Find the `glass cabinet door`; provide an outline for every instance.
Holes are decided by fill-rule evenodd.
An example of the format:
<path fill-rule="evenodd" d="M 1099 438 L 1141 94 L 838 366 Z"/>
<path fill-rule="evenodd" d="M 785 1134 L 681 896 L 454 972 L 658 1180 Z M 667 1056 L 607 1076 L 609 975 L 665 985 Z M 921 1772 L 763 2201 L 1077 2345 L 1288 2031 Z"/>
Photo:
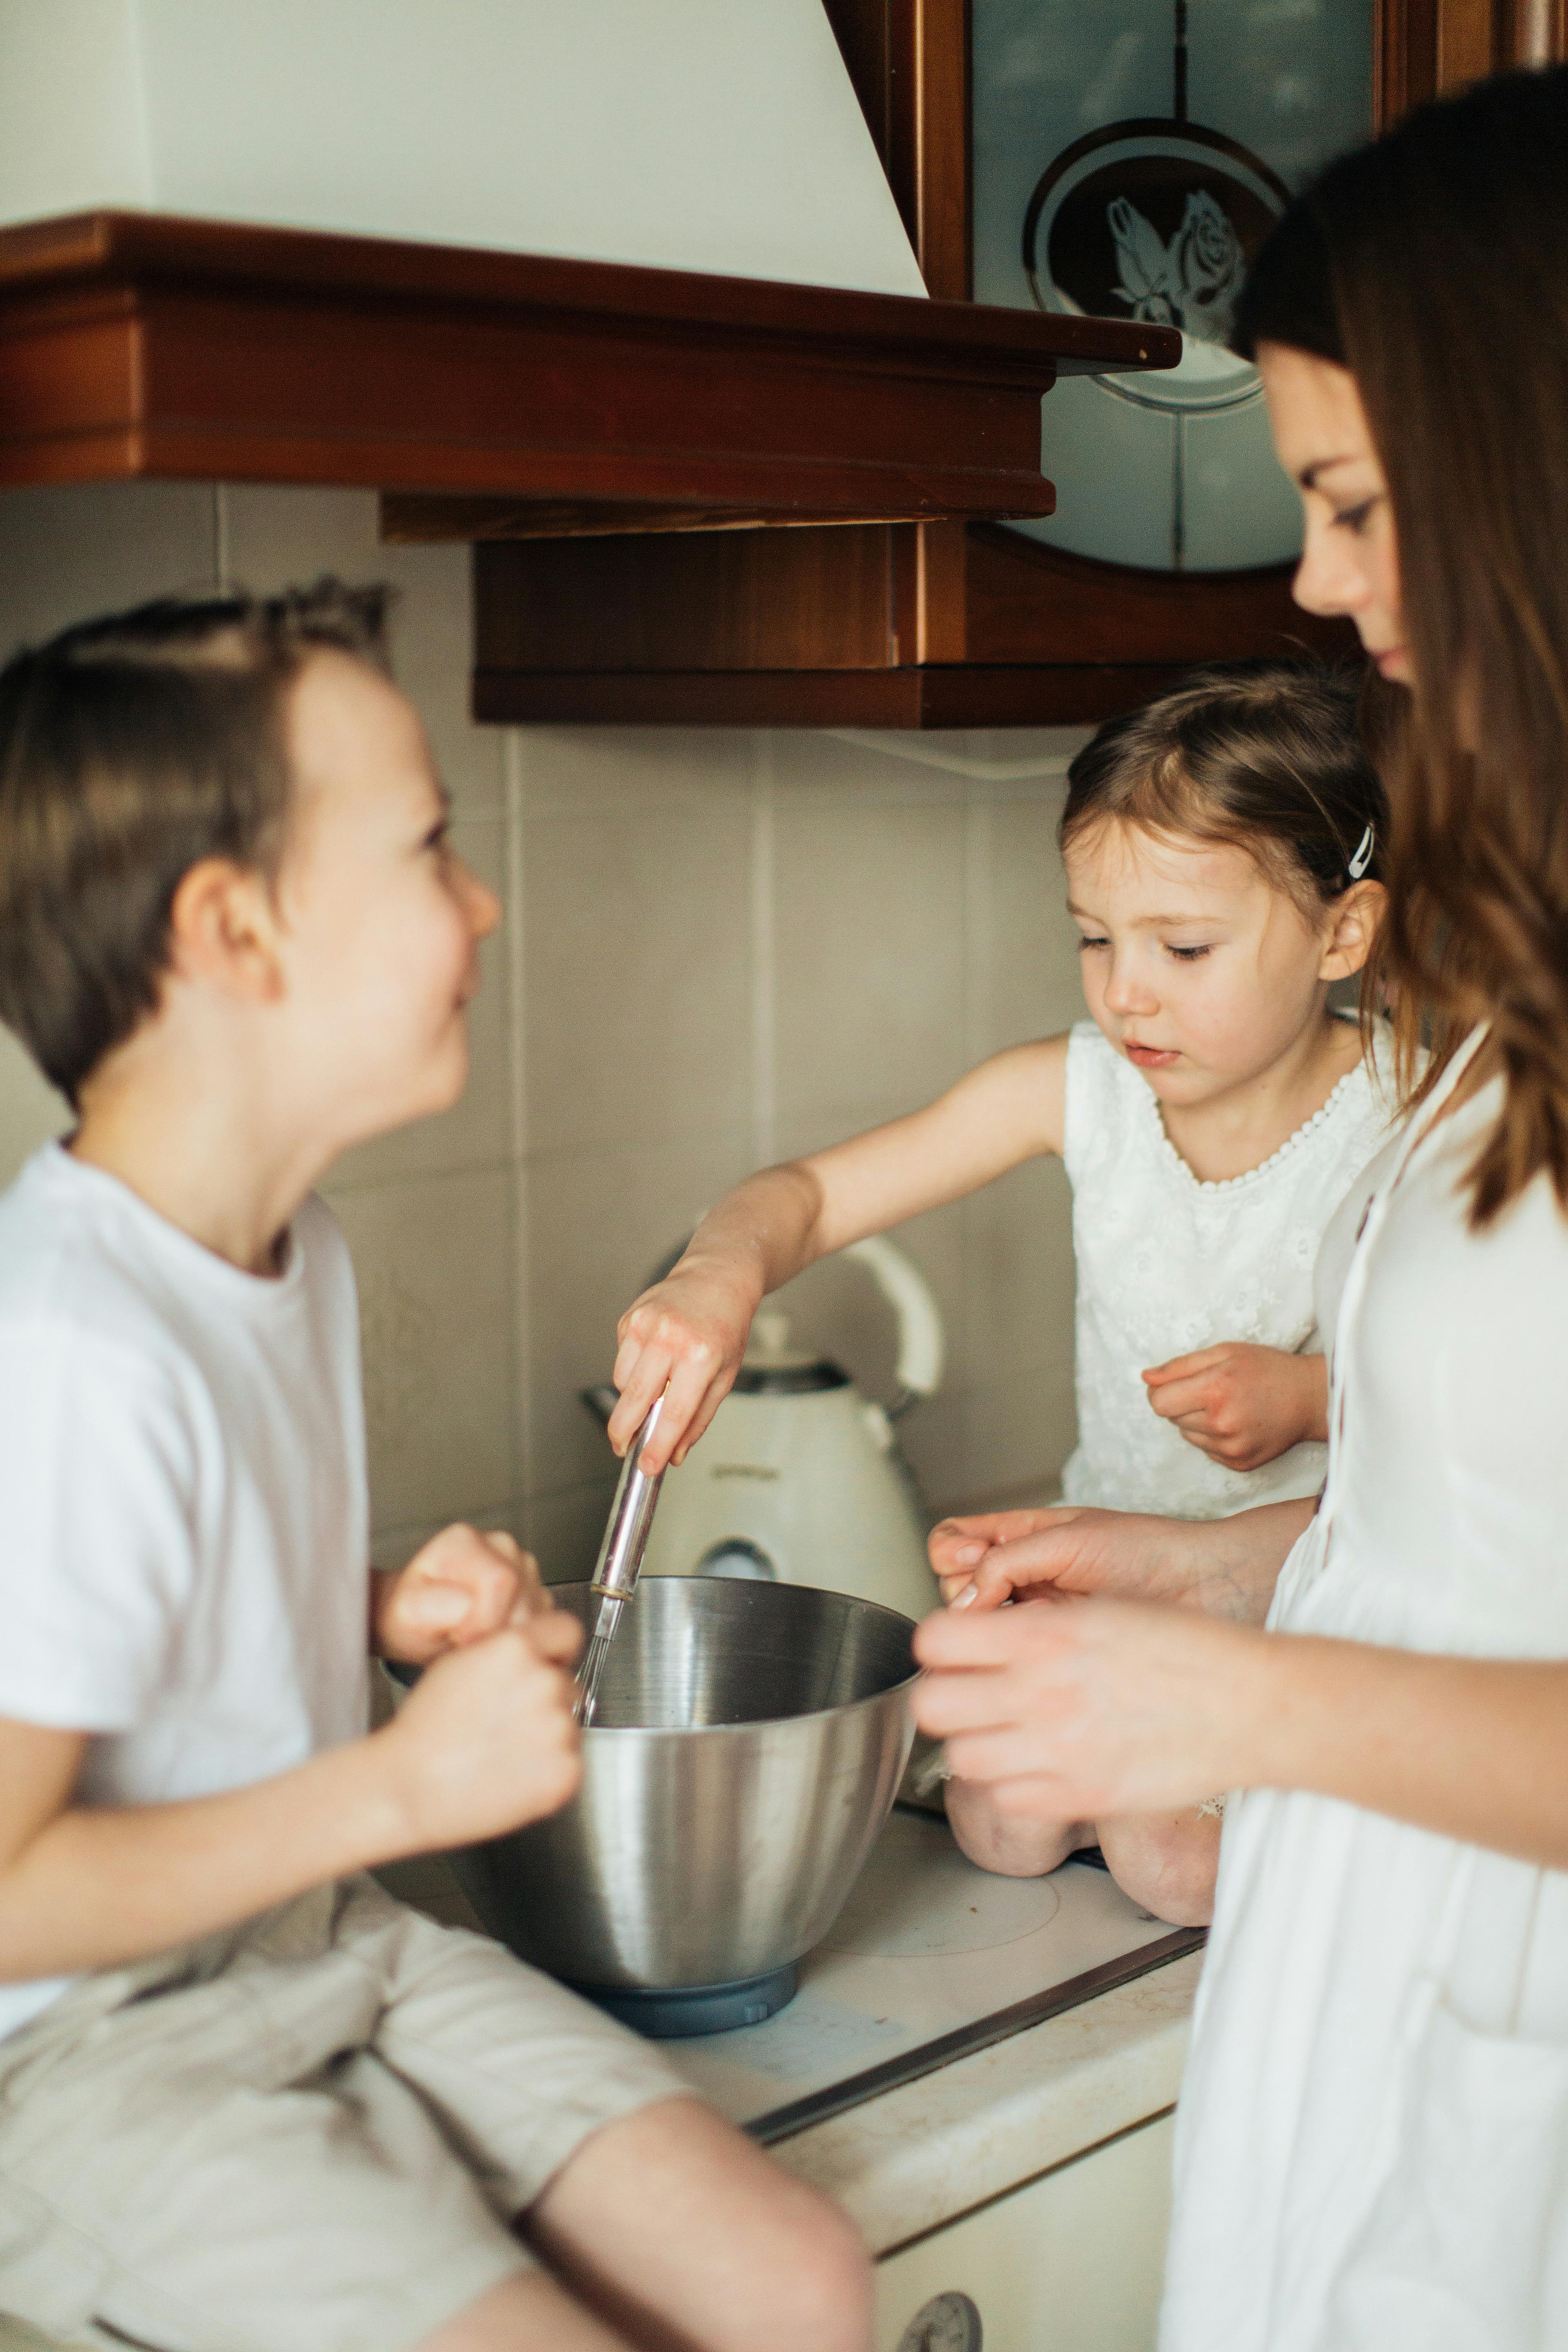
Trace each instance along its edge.
<path fill-rule="evenodd" d="M 1045 404 L 1044 468 L 1058 487 L 1057 515 L 1013 526 L 1063 550 L 1160 572 L 1241 570 L 1289 562 L 1300 548 L 1300 500 L 1274 458 L 1258 372 L 1226 348 L 1233 305 L 1248 261 L 1288 201 L 1324 163 L 1373 129 L 1373 0 L 972 0 L 973 291 L 978 301 L 1174 323 L 1184 335 L 1182 364 L 1166 374 L 1064 379 Z"/>

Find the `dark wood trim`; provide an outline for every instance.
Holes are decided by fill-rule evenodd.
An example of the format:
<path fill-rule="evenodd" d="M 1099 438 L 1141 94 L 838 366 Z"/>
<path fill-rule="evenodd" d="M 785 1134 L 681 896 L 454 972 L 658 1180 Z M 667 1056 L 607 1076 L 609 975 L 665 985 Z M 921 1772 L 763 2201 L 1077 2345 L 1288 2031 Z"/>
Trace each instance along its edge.
<path fill-rule="evenodd" d="M 1178 668 L 1215 657 L 1218 646 L 1231 658 L 1308 649 L 1328 657 L 1356 657 L 1357 635 L 1349 622 L 1319 620 L 1296 606 L 1289 591 L 1295 567 L 1182 575 L 1176 598 L 1169 576 L 1067 554 L 1020 533 L 994 526 L 926 530 L 924 537 L 961 541 L 964 550 L 965 658 L 983 663 L 1060 662 L 1068 650 L 1080 661 L 1097 664 L 1174 664 Z"/>
<path fill-rule="evenodd" d="M 1289 571 L 1199 576 L 1173 613 L 1164 577 L 1074 558 L 999 528 L 918 525 L 489 541 L 475 546 L 476 671 L 473 715 L 481 721 L 917 728 L 1087 723 L 1148 698 L 1192 665 L 1216 655 L 1279 654 L 1305 646 L 1353 659 L 1356 638 L 1349 625 L 1315 622 L 1291 604 Z"/>
<path fill-rule="evenodd" d="M 646 502 L 527 499 L 387 492 L 380 503 L 380 537 L 389 544 L 620 536 L 853 525 L 892 520 L 919 521 L 920 516 L 828 514 L 795 509 L 710 507 L 700 509 Z"/>
<path fill-rule="evenodd" d="M 771 532 L 724 559 L 658 557 L 630 541 L 609 542 L 599 564 L 575 572 L 575 598 L 551 594 L 562 573 L 547 551 L 506 572 L 481 560 L 475 574 L 479 644 L 476 714 L 486 719 L 879 727 L 1002 726 L 1093 721 L 1144 698 L 1198 661 L 1307 648 L 1354 659 L 1354 630 L 1313 620 L 1292 604 L 1289 566 L 1232 574 L 1161 574 L 1092 562 L 986 523 L 928 520 L 894 524 L 883 533 L 886 605 L 877 606 L 879 566 L 869 538 L 800 532 L 787 555 Z M 934 295 L 961 297 L 970 285 L 967 0 L 825 0 L 918 257 Z M 1379 0 L 1374 100 L 1380 123 L 1495 66 L 1561 54 L 1568 0 Z M 1046 404 L 1043 431 L 1048 465 L 1051 411 Z M 574 609 L 570 644 L 558 633 Z M 554 660 L 542 656 L 547 628 Z"/>
<path fill-rule="evenodd" d="M 1075 664 L 1005 666 L 927 664 L 876 670 L 537 671 L 480 668 L 473 677 L 472 716 L 481 723 L 928 730 L 1092 724 L 1120 709 L 1135 708 L 1173 684 L 1184 672 L 1184 665 Z"/>
<path fill-rule="evenodd" d="M 970 0 L 823 0 L 929 292 L 935 297 L 964 300 L 973 298 L 972 186 L 969 120 Z"/>
<path fill-rule="evenodd" d="M 1038 402 L 1059 371 L 1174 360 L 1176 341 L 1166 331 L 761 281 L 140 215 L 100 214 L 0 230 L 0 482 L 56 481 L 141 474 L 348 484 L 534 501 L 571 511 L 595 503 L 800 519 L 1049 513 L 1054 498 L 1039 465 Z"/>
<path fill-rule="evenodd" d="M 1384 129 L 1418 105 L 1502 69 L 1562 63 L 1568 55 L 1568 0 L 1380 0 L 1376 16 L 1376 115 Z"/>

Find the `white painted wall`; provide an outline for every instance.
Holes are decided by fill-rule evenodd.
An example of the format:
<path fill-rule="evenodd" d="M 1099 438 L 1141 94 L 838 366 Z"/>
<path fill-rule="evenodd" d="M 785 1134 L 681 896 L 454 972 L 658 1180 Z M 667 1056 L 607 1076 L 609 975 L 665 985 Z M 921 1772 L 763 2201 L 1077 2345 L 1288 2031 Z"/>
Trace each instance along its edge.
<path fill-rule="evenodd" d="M 0 223 L 106 205 L 571 256 L 916 295 L 925 290 L 820 0 L 0 0 Z"/>

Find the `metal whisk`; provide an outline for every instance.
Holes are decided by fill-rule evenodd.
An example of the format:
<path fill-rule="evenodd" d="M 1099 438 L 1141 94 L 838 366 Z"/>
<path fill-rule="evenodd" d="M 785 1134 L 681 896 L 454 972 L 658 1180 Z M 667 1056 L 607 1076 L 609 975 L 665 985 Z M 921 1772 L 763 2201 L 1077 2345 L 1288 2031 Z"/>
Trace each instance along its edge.
<path fill-rule="evenodd" d="M 598 1617 L 577 1676 L 576 1718 L 585 1727 L 592 1725 L 603 1665 L 626 1603 L 635 1591 L 663 1473 L 649 1478 L 640 1469 L 641 1455 L 658 1423 L 663 1402 L 662 1394 L 653 1404 L 624 1458 L 609 1518 L 592 1580 L 591 1590 L 601 1596 Z"/>

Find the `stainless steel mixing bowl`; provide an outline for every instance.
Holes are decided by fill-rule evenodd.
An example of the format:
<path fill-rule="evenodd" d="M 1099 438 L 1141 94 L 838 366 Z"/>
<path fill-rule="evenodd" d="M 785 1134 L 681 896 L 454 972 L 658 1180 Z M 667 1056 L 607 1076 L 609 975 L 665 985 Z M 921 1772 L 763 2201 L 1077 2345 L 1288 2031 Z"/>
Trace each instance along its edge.
<path fill-rule="evenodd" d="M 823 1937 L 847 1899 L 889 1811 L 910 1747 L 911 1621 L 868 1602 L 813 1589 L 739 1580 L 644 1578 L 626 1610 L 605 1668 L 595 1724 L 584 1735 L 584 1782 L 574 1802 L 552 1818 L 453 1857 L 465 1890 L 485 1925 L 521 1957 L 598 1996 L 647 2031 L 707 2031 L 767 2014 L 793 1991 L 792 1964 Z M 588 1625 L 598 1604 L 585 1583 L 554 1588 L 554 1600 Z"/>

